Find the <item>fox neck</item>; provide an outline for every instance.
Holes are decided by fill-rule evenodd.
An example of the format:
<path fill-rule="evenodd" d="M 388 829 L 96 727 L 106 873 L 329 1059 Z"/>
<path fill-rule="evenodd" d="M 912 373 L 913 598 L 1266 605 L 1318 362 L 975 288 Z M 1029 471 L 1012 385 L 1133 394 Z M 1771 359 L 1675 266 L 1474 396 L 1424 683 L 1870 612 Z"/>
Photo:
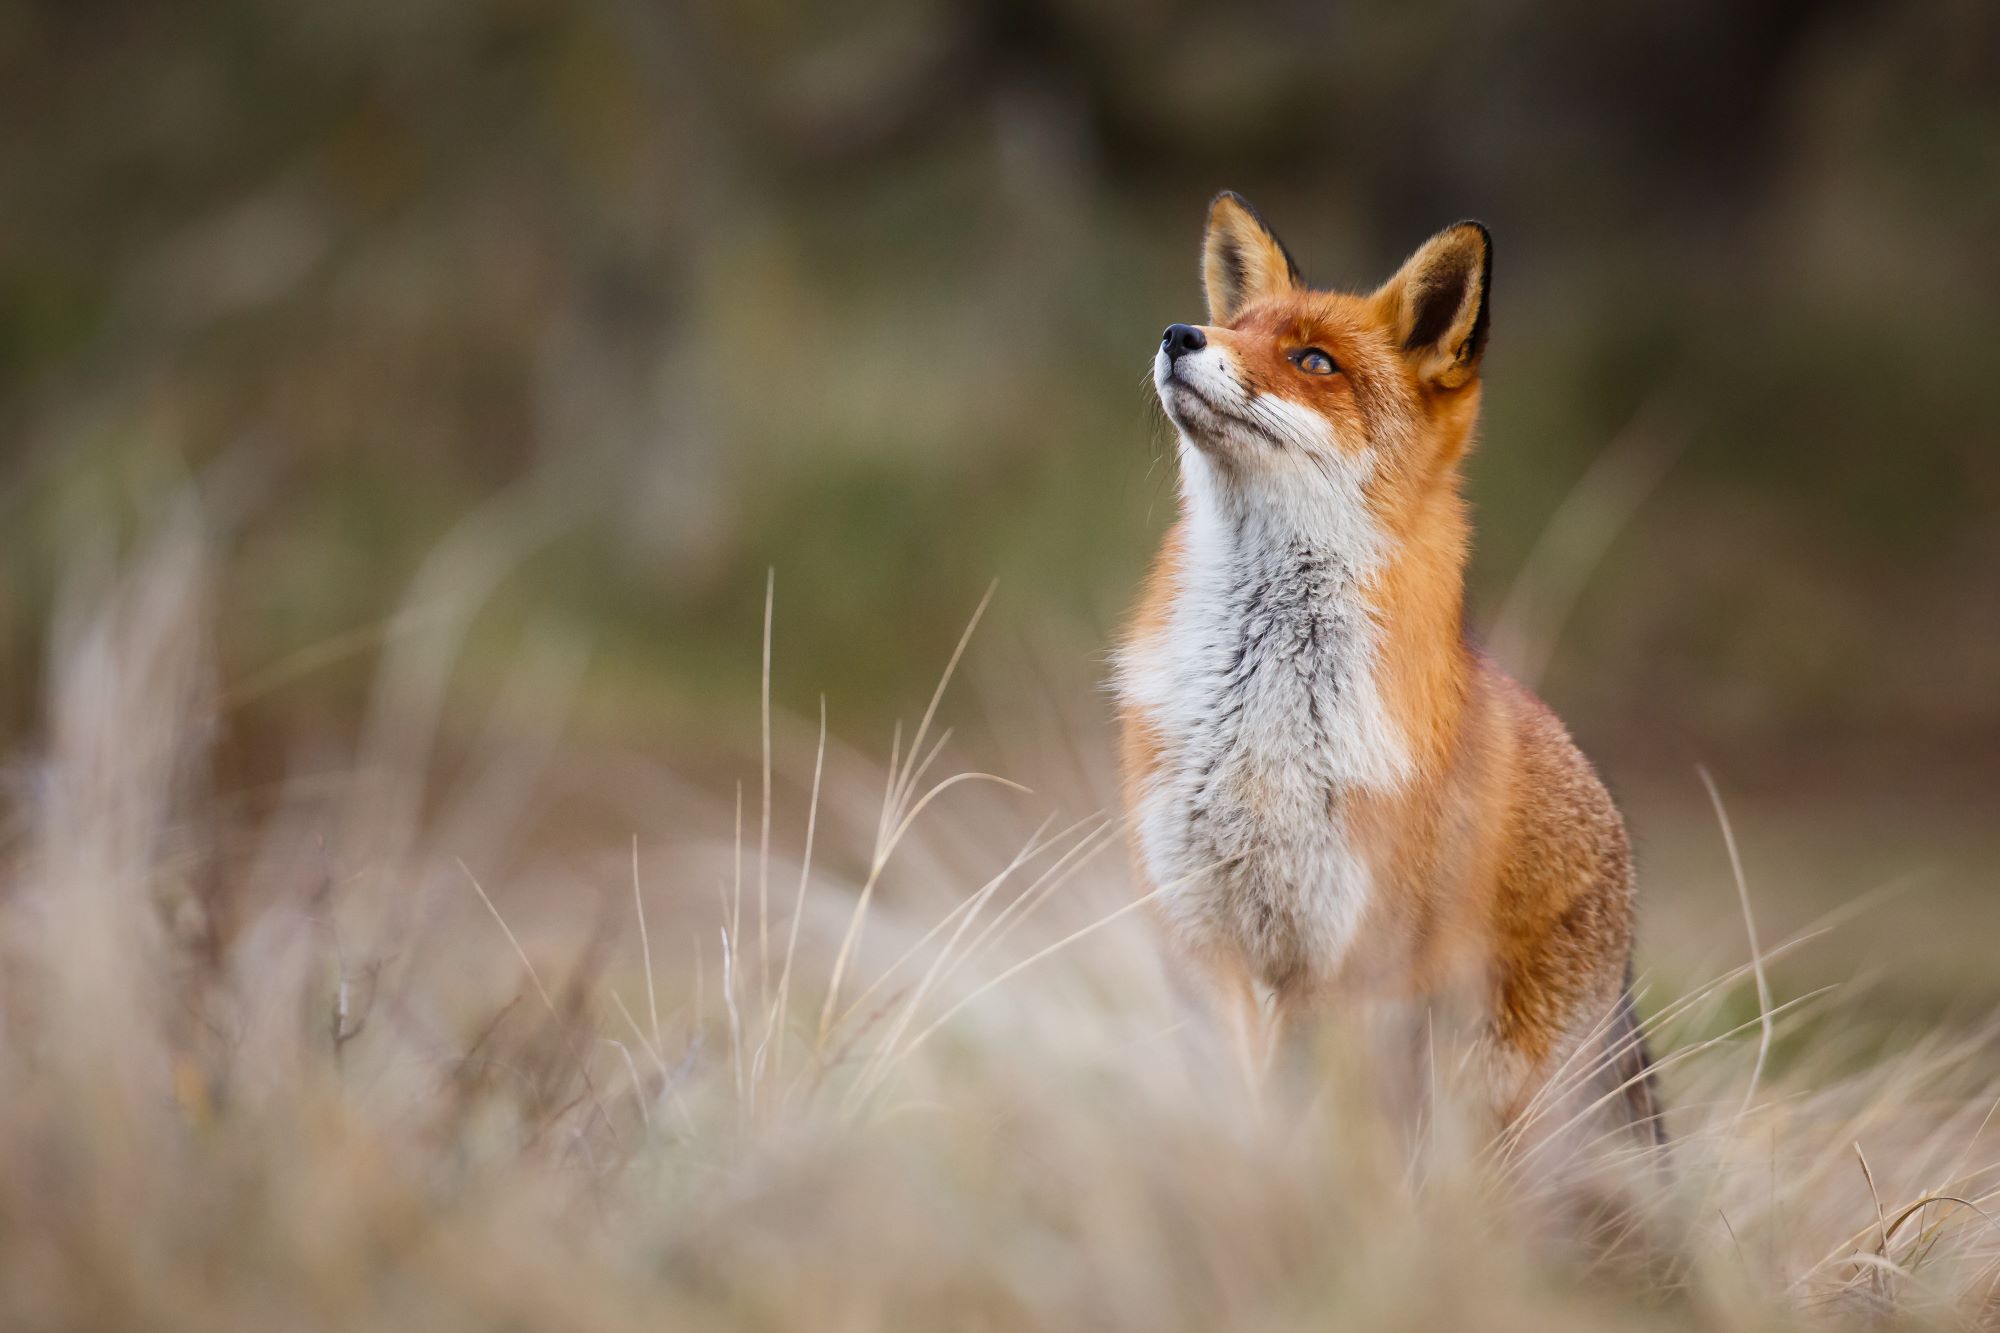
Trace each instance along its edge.
<path fill-rule="evenodd" d="M 1310 488 L 1230 472 L 1212 458 L 1189 449 L 1182 468 L 1184 513 L 1188 524 L 1187 596 L 1220 621 L 1210 631 L 1235 636 L 1239 654 L 1286 654 L 1303 670 L 1316 657 L 1332 683 L 1326 742 L 1345 755 L 1346 777 L 1361 787 L 1389 793 L 1442 765 L 1460 726 L 1471 663 L 1463 632 L 1463 591 L 1469 529 L 1454 478 L 1448 478 L 1392 523 L 1371 497 L 1372 469 L 1365 459 L 1345 459 L 1321 469 Z"/>

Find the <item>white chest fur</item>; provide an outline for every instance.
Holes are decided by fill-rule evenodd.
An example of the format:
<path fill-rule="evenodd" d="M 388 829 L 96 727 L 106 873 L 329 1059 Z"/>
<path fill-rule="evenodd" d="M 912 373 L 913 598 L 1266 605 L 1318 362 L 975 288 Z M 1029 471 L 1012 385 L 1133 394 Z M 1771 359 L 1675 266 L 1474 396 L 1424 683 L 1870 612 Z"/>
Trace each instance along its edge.
<path fill-rule="evenodd" d="M 1409 763 L 1401 735 L 1386 712 L 1376 679 L 1378 626 L 1361 588 L 1380 560 L 1381 543 L 1360 505 L 1359 478 L 1336 512 L 1282 516 L 1232 502 L 1198 458 L 1183 460 L 1189 504 L 1182 576 L 1167 618 L 1155 634 L 1129 644 L 1119 663 L 1117 686 L 1126 703 L 1149 719 L 1161 742 L 1160 762 L 1134 813 L 1140 846 L 1169 924 L 1191 948 L 1236 951 L 1273 987 L 1330 978 L 1339 967 L 1370 897 L 1371 869 L 1349 844 L 1346 805 L 1354 790 L 1390 790 L 1406 776 Z"/>

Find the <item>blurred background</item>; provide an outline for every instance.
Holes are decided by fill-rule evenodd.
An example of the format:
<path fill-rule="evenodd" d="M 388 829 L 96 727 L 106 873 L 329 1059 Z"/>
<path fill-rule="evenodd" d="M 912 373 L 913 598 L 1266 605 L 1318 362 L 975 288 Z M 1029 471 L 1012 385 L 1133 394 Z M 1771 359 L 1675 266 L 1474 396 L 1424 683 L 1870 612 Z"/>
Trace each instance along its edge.
<path fill-rule="evenodd" d="M 987 584 L 999 589 L 970 659 L 969 711 L 1059 718 L 1082 750 L 1102 751 L 1104 650 L 1173 504 L 1171 449 L 1147 380 L 1159 328 L 1201 314 L 1195 257 L 1206 200 L 1224 186 L 1251 197 L 1320 285 L 1372 286 L 1434 229 L 1468 215 L 1490 224 L 1497 256 L 1484 437 L 1468 478 L 1479 521 L 1473 617 L 1565 717 L 1629 806 L 1646 868 L 1654 959 L 1739 947 L 1721 845 L 1693 769 L 1705 761 L 1733 802 L 1753 883 L 1790 926 L 1905 879 L 1926 910 L 1896 914 L 1913 1005 L 2000 998 L 1982 941 L 2000 919 L 2000 409 L 1991 368 L 2000 345 L 2000 10 L 1982 0 L 1365 5 L 755 0 L 358 0 L 338 5 L 63 0 L 0 10 L 0 735 L 36 737 L 53 598 L 65 573 L 125 544 L 191 482 L 219 549 L 225 783 L 245 792 L 288 771 L 301 745 L 353 726 L 391 617 L 447 534 L 476 524 L 502 543 L 451 692 L 465 719 L 482 718 L 526 635 L 582 644 L 588 666 L 558 699 L 576 755 L 637 748 L 701 774 L 755 742 L 765 576 L 776 571 L 775 701 L 871 751 L 920 707 Z M 1880 930 L 1819 961 L 1835 971 L 1888 957 Z"/>

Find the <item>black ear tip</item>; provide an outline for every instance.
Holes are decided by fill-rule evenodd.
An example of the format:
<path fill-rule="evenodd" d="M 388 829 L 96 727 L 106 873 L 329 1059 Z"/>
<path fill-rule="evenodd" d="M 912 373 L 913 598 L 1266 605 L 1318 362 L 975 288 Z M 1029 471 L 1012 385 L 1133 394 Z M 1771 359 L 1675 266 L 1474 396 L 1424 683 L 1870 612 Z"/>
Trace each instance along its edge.
<path fill-rule="evenodd" d="M 1490 333 L 1493 249 L 1490 230 L 1482 223 L 1473 219 L 1466 219 L 1457 225 L 1474 229 L 1480 238 L 1479 307 L 1468 343 L 1469 354 L 1476 359 L 1482 355 Z"/>
<path fill-rule="evenodd" d="M 1482 222 L 1476 219 L 1465 218 L 1453 224 L 1447 231 L 1455 231 L 1463 229 L 1469 229 L 1477 233 L 1483 248 L 1490 254 L 1492 247 L 1492 236 L 1489 228 Z"/>
<path fill-rule="evenodd" d="M 1217 193 L 1210 201 L 1205 247 L 1209 253 L 1222 255 L 1241 280 L 1243 268 L 1251 252 L 1264 245 L 1275 251 L 1283 263 L 1286 277 L 1295 286 L 1303 287 L 1305 282 L 1296 262 L 1281 240 L 1249 201 L 1235 191 L 1226 189 Z M 1240 217 L 1224 217 L 1223 210 L 1225 203 L 1232 205 Z"/>
<path fill-rule="evenodd" d="M 1476 342 L 1483 343 L 1487 318 L 1486 298 L 1491 286 L 1493 251 L 1491 232 L 1483 223 L 1475 219 L 1467 218 L 1455 223 L 1448 231 L 1471 230 L 1477 234 L 1480 248 L 1479 271 L 1482 304 L 1475 336 Z"/>

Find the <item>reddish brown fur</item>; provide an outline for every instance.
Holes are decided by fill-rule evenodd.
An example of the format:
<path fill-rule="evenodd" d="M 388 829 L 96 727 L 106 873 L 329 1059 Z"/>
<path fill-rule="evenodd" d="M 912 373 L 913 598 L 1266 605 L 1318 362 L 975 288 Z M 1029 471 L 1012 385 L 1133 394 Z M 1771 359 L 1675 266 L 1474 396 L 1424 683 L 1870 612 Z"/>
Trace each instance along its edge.
<path fill-rule="evenodd" d="M 1228 351 L 1248 388 L 1302 404 L 1343 427 L 1336 435 L 1384 443 L 1366 502 L 1389 542 L 1390 556 L 1365 593 L 1382 629 L 1377 674 L 1387 708 L 1406 738 L 1414 774 L 1391 793 L 1356 792 L 1346 810 L 1357 853 L 1373 868 L 1373 894 L 1339 991 L 1420 998 L 1470 986 L 1481 998 L 1498 1061 L 1497 1108 L 1508 1120 L 1518 1116 L 1561 1060 L 1623 1005 L 1632 936 L 1634 882 L 1624 824 L 1591 766 L 1543 703 L 1469 643 L 1463 629 L 1463 588 L 1469 529 L 1458 474 L 1477 422 L 1484 315 L 1469 342 L 1467 316 L 1447 332 L 1461 341 L 1410 350 L 1410 283 L 1423 277 L 1417 261 L 1441 246 L 1461 265 L 1481 260 L 1465 227 L 1441 234 L 1391 283 L 1367 297 L 1303 289 L 1271 237 L 1240 292 L 1218 291 L 1217 241 L 1265 244 L 1225 196 L 1212 219 L 1208 271 L 1211 301 L 1226 316 L 1201 331 Z M 1163 634 L 1187 556 L 1183 522 L 1168 534 L 1128 627 L 1128 645 Z M 1128 807 L 1134 807 L 1162 757 L 1156 720 L 1129 706 L 1124 712 L 1122 756 Z M 1239 958 L 1209 957 L 1202 965 L 1226 991 L 1243 992 L 1248 972 Z M 1303 376 L 1288 355 L 1306 346 L 1324 348 L 1340 366 L 1337 375 Z M 1283 979 L 1270 978 L 1281 1014 L 1325 1003 L 1326 994 L 1286 993 Z"/>

